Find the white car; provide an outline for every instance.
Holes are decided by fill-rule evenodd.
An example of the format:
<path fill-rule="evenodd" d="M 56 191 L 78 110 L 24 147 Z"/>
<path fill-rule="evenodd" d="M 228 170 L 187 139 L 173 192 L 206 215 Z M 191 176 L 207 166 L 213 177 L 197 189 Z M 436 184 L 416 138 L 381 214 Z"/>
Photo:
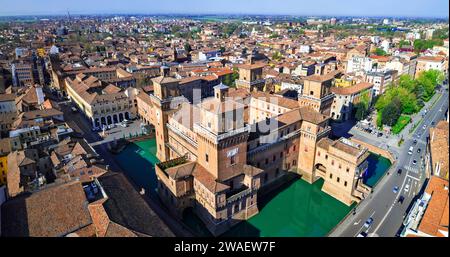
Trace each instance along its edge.
<path fill-rule="evenodd" d="M 404 189 L 405 192 L 408 192 L 410 187 L 410 186 L 411 185 L 407 184 Z"/>

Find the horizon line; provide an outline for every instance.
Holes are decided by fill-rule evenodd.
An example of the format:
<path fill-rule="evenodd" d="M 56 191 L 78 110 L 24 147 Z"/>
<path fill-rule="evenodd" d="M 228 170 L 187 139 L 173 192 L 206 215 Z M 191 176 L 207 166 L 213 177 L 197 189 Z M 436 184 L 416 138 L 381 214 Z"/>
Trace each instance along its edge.
<path fill-rule="evenodd" d="M 147 13 L 131 12 L 125 13 L 115 12 L 93 13 L 83 13 L 75 12 L 70 14 L 74 16 L 93 16 L 116 15 L 131 15 L 154 16 L 168 16 L 172 15 L 179 16 L 202 15 L 219 15 L 242 16 L 282 16 L 305 17 L 333 17 L 338 18 L 340 17 L 344 18 L 348 17 L 363 18 L 404 18 L 439 19 L 449 19 L 449 16 L 431 16 L 397 15 L 389 15 L 385 16 L 381 15 L 348 15 L 342 14 L 338 15 L 326 14 L 295 14 L 281 13 L 277 14 L 261 13 L 220 13 L 216 12 L 206 13 L 172 13 L 168 12 L 166 13 L 162 12 L 158 13 Z M 67 16 L 67 13 L 62 12 L 53 14 L 47 13 L 23 14 L 4 14 L 0 13 L 0 18 L 9 17 L 44 16 L 54 17 L 63 16 Z"/>

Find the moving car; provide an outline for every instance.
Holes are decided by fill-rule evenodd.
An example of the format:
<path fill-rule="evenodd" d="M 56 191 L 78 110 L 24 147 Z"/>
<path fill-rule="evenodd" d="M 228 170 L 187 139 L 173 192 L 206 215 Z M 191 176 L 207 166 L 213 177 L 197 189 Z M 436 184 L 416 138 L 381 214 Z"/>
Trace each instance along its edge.
<path fill-rule="evenodd" d="M 397 174 L 400 175 L 401 175 L 402 171 L 402 169 L 398 169 Z"/>
<path fill-rule="evenodd" d="M 401 205 L 403 203 L 405 198 L 403 197 L 405 196 L 401 195 L 398 200 L 398 201 Z"/>
<path fill-rule="evenodd" d="M 421 151 L 421 149 L 419 147 L 417 150 L 417 153 L 420 153 Z"/>
<path fill-rule="evenodd" d="M 418 140 L 417 142 L 417 139 L 414 139 L 413 144 L 413 145 L 417 144 Z"/>
<path fill-rule="evenodd" d="M 393 191 L 393 193 L 397 193 L 399 189 L 399 187 L 398 186 L 394 186 Z"/>
<path fill-rule="evenodd" d="M 367 237 L 367 233 L 363 231 L 356 236 L 358 237 Z"/>
<path fill-rule="evenodd" d="M 413 150 L 414 148 L 415 147 L 411 146 L 408 151 L 408 154 L 411 155 L 413 154 Z"/>
<path fill-rule="evenodd" d="M 413 160 L 412 164 L 415 165 L 417 164 L 417 160 Z"/>
<path fill-rule="evenodd" d="M 372 217 L 371 217 L 365 222 L 364 227 L 366 228 L 370 228 L 371 224 L 372 226 L 373 221 L 374 221 Z"/>

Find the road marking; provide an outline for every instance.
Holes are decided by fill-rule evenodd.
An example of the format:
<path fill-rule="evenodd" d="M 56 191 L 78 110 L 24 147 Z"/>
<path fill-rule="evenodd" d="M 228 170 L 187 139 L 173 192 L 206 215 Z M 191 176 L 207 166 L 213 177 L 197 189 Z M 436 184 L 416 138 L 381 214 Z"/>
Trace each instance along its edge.
<path fill-rule="evenodd" d="M 418 181 L 419 181 L 421 180 L 417 178 L 410 175 L 408 175 L 405 177 Z"/>
<path fill-rule="evenodd" d="M 355 237 L 359 234 L 361 233 L 364 228 L 364 226 L 365 222 L 361 228 L 360 228 L 355 236 Z M 367 219 L 372 218 L 376 211 L 374 211 L 369 217 L 369 218 Z M 370 226 L 367 230 L 367 233 L 370 229 Z"/>
<path fill-rule="evenodd" d="M 384 221 L 387 217 L 391 211 L 393 209 L 394 205 L 391 205 L 391 206 L 386 213 L 378 225 L 374 230 L 373 233 L 376 233 L 381 226 L 384 222 Z M 394 200 L 394 204 L 396 202 L 401 192 L 402 192 L 405 185 L 407 179 L 409 175 L 407 175 L 404 180 L 402 184 L 401 188 L 397 194 Z"/>

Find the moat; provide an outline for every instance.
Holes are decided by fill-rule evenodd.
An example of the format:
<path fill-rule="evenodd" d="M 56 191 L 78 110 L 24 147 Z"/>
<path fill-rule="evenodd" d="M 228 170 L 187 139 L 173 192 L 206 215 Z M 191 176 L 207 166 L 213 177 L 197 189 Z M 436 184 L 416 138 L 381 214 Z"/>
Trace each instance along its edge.
<path fill-rule="evenodd" d="M 324 180 L 319 180 L 312 185 L 300 179 L 296 179 L 259 199 L 259 214 L 248 220 L 240 223 L 222 236 L 257 237 L 318 237 L 325 236 L 352 210 L 353 206 L 347 206 L 320 190 Z M 156 194 L 156 177 L 153 165 L 159 161 L 156 157 L 156 143 L 154 139 L 129 144 L 116 158 L 119 164 L 136 185 L 145 189 L 147 194 Z M 391 164 L 389 160 L 376 154 L 371 154 L 369 158 L 369 169 L 364 182 L 370 186 L 374 186 L 389 168 Z M 192 211 L 186 210 L 184 217 L 184 222 L 201 236 L 209 236 L 209 233 Z"/>

